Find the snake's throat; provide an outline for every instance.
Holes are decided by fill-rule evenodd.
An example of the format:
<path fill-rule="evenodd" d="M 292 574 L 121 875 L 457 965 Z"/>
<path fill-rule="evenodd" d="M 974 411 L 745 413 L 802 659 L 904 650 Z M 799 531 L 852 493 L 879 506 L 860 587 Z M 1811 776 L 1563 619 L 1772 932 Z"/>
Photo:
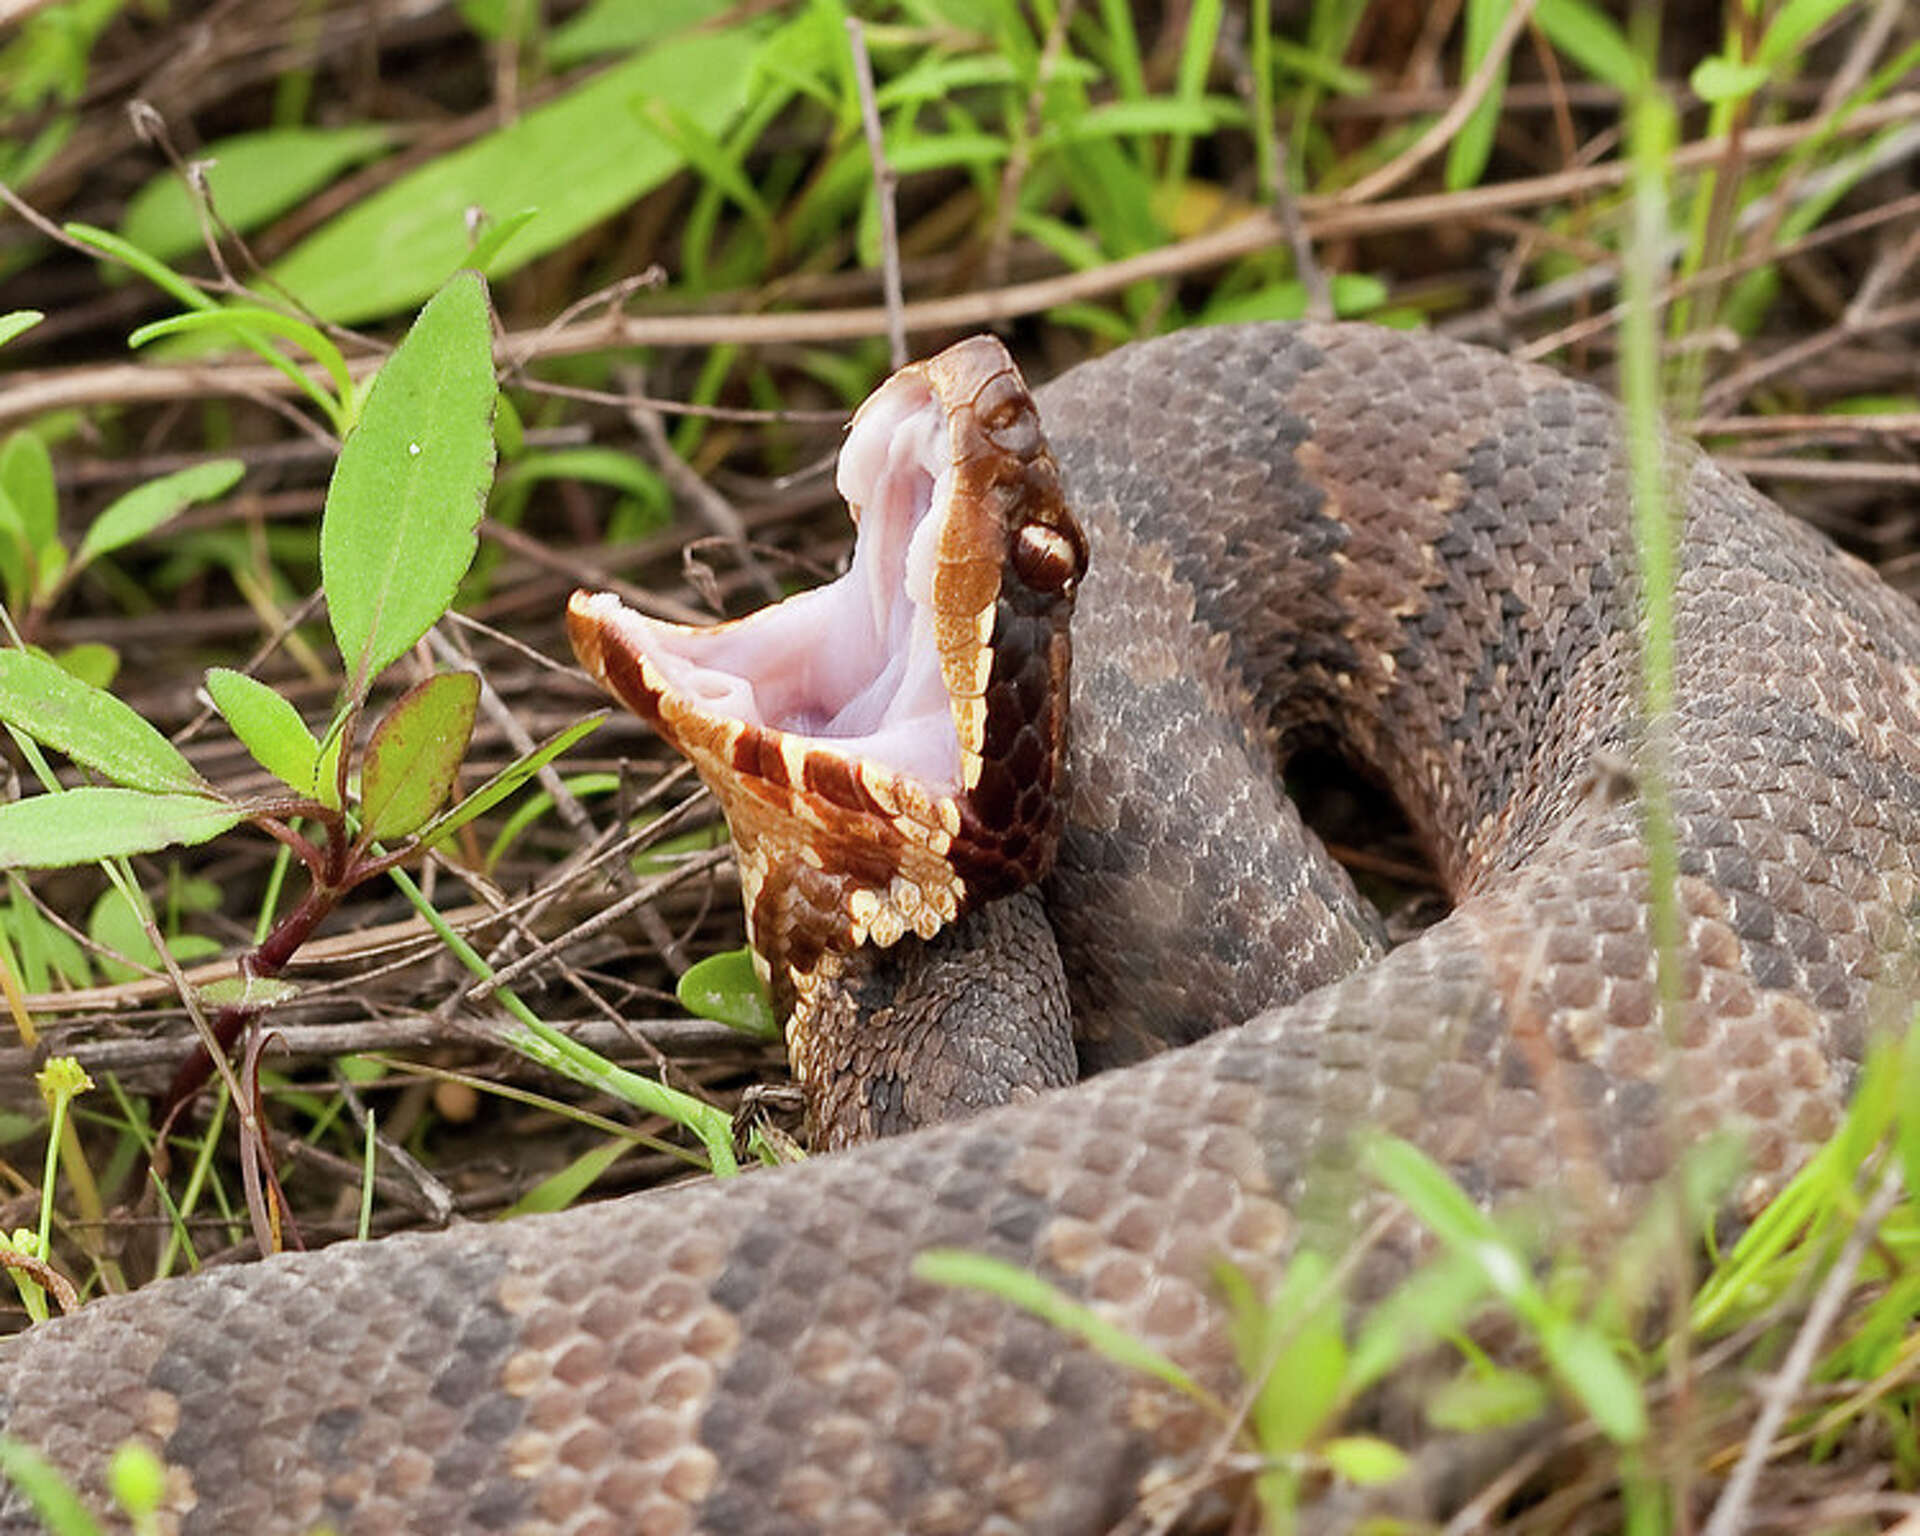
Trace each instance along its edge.
<path fill-rule="evenodd" d="M 692 761 L 721 802 L 735 842 L 753 940 L 780 993 L 801 989 L 827 956 L 916 934 L 929 939 L 966 909 L 1038 878 L 1050 863 L 1059 828 L 1071 604 L 1086 555 L 1024 385 L 1000 344 L 980 337 L 893 376 L 855 414 L 836 478 L 859 526 L 851 564 L 838 580 L 741 619 L 702 628 L 663 623 L 629 609 L 610 593 L 573 595 L 568 630 L 581 664 Z"/>

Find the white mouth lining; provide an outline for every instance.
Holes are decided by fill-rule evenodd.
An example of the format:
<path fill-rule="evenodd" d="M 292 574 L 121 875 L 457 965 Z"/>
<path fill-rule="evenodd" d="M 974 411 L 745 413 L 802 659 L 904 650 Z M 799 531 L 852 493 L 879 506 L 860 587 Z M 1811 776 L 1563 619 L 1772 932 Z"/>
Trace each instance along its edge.
<path fill-rule="evenodd" d="M 945 417 L 924 380 L 908 375 L 890 380 L 857 414 L 839 458 L 836 485 L 860 517 L 849 571 L 824 587 L 800 594 L 719 630 L 689 629 L 631 615 L 622 627 L 673 693 L 715 714 L 800 737 L 854 760 L 910 775 L 937 792 L 955 793 L 961 777 L 959 744 L 935 636 L 931 603 L 937 546 L 951 496 L 952 473 Z"/>

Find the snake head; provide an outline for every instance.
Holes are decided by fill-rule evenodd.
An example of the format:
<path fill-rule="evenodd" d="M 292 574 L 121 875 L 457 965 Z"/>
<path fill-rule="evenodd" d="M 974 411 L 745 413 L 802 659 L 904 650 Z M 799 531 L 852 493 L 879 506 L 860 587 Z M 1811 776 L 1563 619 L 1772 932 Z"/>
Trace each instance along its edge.
<path fill-rule="evenodd" d="M 839 459 L 837 482 L 858 526 L 850 568 L 837 580 L 741 619 L 699 628 L 661 622 L 632 611 L 611 593 L 574 593 L 567 631 L 582 666 L 689 759 L 719 800 L 732 831 L 753 946 L 781 1011 L 796 1016 L 861 945 L 890 946 L 910 933 L 927 940 L 979 905 L 1033 883 L 1049 869 L 1060 832 L 1072 602 L 1088 556 L 1024 380 L 1000 342 L 977 336 L 896 373 L 856 411 Z"/>

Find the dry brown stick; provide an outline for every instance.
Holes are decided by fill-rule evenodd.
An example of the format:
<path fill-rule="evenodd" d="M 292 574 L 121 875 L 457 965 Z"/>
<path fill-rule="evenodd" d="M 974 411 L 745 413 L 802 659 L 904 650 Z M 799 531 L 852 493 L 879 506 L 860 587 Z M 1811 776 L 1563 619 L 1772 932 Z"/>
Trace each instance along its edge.
<path fill-rule="evenodd" d="M 1278 217 L 1263 211 L 1217 231 L 1089 270 L 905 305 L 908 332 L 957 331 L 1104 295 L 1141 281 L 1174 277 L 1232 261 L 1286 240 Z M 608 348 L 788 344 L 841 341 L 886 334 L 887 314 L 883 305 L 797 313 L 612 316 L 566 327 L 508 334 L 498 345 L 498 356 L 526 362 L 537 336 L 538 355 L 555 357 Z M 241 393 L 286 394 L 295 386 L 275 368 L 229 362 L 162 366 L 116 364 L 22 373 L 0 397 L 0 423 L 58 409 Z M 1300 201 L 1307 236 L 1318 243 L 1347 237 L 1397 232 L 1534 207 L 1620 186 L 1629 172 L 1623 162 L 1609 163 L 1461 191 L 1410 196 L 1382 204 L 1339 204 L 1320 197 Z M 1905 92 L 1860 110 L 1838 127 L 1818 119 L 1755 129 L 1745 136 L 1746 153 L 1753 159 L 1780 154 L 1821 133 L 1856 138 L 1894 123 L 1920 121 L 1920 92 Z M 1723 139 L 1704 139 L 1677 149 L 1668 162 L 1674 171 L 1697 169 L 1726 153 Z M 361 358 L 350 365 L 356 377 L 366 377 L 378 360 Z"/>

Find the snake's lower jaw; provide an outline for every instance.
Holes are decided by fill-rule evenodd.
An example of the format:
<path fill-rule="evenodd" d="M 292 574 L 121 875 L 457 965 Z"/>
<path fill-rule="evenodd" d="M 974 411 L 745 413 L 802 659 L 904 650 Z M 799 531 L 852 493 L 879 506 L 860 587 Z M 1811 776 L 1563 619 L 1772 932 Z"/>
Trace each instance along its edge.
<path fill-rule="evenodd" d="M 736 846 L 751 937 L 771 973 L 777 1004 L 804 1021 L 862 946 L 890 946 L 909 934 L 927 940 L 979 904 L 1029 885 L 1049 867 L 1060 827 L 1072 603 L 1087 555 L 1025 385 L 1000 343 L 978 337 L 892 376 L 855 414 L 836 477 L 859 525 L 851 567 L 839 580 L 748 616 L 703 629 L 669 624 L 636 613 L 611 593 L 575 593 L 568 608 L 568 635 L 584 668 L 691 760 L 721 803 Z"/>

